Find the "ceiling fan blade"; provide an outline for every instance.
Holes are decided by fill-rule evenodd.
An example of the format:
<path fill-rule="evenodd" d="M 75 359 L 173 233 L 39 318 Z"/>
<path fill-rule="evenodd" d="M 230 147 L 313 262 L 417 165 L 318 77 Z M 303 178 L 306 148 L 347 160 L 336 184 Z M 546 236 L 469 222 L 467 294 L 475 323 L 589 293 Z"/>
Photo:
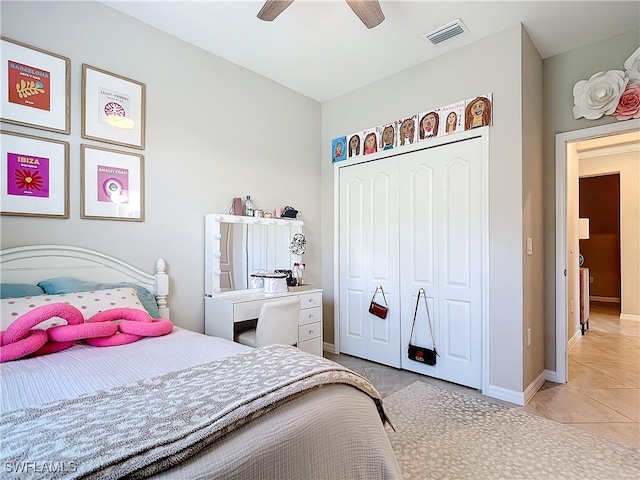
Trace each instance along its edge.
<path fill-rule="evenodd" d="M 290 5 L 294 0 L 267 0 L 257 15 L 258 18 L 264 21 L 272 21 Z"/>
<path fill-rule="evenodd" d="M 376 0 L 345 0 L 353 11 L 360 19 L 368 29 L 370 29 L 380 24 L 385 18 L 378 1 Z"/>

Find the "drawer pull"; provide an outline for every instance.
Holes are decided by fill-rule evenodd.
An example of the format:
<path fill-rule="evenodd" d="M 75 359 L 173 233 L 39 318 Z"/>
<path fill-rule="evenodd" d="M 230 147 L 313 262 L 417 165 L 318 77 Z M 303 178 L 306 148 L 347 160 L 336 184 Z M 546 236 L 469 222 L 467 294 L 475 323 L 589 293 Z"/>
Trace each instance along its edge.
<path fill-rule="evenodd" d="M 309 334 L 313 334 L 314 331 L 313 330 L 309 330 L 308 334 L 309 332 Z"/>

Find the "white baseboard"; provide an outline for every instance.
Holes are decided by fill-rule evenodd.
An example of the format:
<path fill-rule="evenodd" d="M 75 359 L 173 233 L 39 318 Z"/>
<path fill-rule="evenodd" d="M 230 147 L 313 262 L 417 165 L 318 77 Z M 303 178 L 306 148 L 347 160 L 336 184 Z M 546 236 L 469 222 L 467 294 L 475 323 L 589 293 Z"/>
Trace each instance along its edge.
<path fill-rule="evenodd" d="M 526 405 L 533 397 L 542 386 L 546 380 L 546 369 L 525 389 L 524 394 L 524 404 Z"/>
<path fill-rule="evenodd" d="M 525 401 L 524 392 L 518 392 L 500 387 L 493 385 L 489 385 L 488 390 L 482 392 L 484 395 L 501 400 L 516 404 L 516 405 L 525 406 Z"/>
<path fill-rule="evenodd" d="M 333 343 L 323 342 L 323 351 L 326 351 L 330 353 L 335 353 L 335 346 Z"/>
<path fill-rule="evenodd" d="M 556 383 L 560 383 L 558 379 L 557 372 L 555 371 L 545 370 L 544 374 L 545 376 L 545 380 Z"/>
<path fill-rule="evenodd" d="M 611 303 L 621 303 L 621 302 L 620 298 L 612 297 L 591 296 L 589 296 L 589 300 L 592 301 L 602 302 Z"/>
<path fill-rule="evenodd" d="M 569 339 L 568 346 L 568 351 L 570 351 L 580 339 L 582 336 L 581 330 L 579 330 L 575 332 L 575 334 Z"/>
<path fill-rule="evenodd" d="M 622 314 L 620 314 L 620 321 L 623 322 L 628 322 L 635 323 L 640 322 L 640 315 Z"/>

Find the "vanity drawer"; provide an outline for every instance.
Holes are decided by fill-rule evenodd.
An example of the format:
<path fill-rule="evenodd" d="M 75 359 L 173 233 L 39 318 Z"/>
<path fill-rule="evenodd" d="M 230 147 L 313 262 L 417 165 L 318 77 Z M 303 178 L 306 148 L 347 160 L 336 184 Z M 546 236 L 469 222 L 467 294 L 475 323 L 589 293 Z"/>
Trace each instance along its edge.
<path fill-rule="evenodd" d="M 233 321 L 236 322 L 258 318 L 261 307 L 267 301 L 263 300 L 261 301 L 257 301 L 251 302 L 241 303 L 234 305 L 233 317 Z"/>
<path fill-rule="evenodd" d="M 304 325 L 308 324 L 322 321 L 322 307 L 319 306 L 317 307 L 303 309 L 300 311 L 299 320 L 299 325 Z"/>
<path fill-rule="evenodd" d="M 322 307 L 322 292 L 315 292 L 313 293 L 300 294 L 301 306 L 299 308 L 304 309 L 316 307 Z"/>
<path fill-rule="evenodd" d="M 300 342 L 314 338 L 320 337 L 322 332 L 322 322 L 316 322 L 316 323 L 305 325 L 299 326 L 299 336 L 298 338 Z"/>

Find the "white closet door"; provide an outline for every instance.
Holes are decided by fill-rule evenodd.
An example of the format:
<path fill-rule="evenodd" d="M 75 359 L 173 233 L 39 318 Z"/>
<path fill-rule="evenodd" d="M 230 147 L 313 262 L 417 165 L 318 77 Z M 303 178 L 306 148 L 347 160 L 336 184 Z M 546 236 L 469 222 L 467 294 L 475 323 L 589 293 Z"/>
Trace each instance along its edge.
<path fill-rule="evenodd" d="M 340 182 L 339 261 L 340 301 L 340 352 L 349 354 L 391 366 L 400 367 L 400 306 L 399 302 L 398 185 L 398 163 L 396 159 L 386 159 L 340 168 Z M 390 311 L 386 319 L 381 319 L 368 313 L 369 303 L 377 285 L 383 286 Z M 378 296 L 376 301 L 383 303 L 382 297 Z"/>
<path fill-rule="evenodd" d="M 402 313 L 402 368 L 476 388 L 481 388 L 482 371 L 481 314 L 482 284 L 481 280 L 482 210 L 482 143 L 480 139 L 472 139 L 418 151 L 402 156 L 400 164 L 400 230 Z M 419 288 L 425 288 L 438 354 L 436 366 L 429 366 L 408 359 L 406 352 Z M 421 346 L 432 347 L 424 303 L 421 299 L 412 343 Z"/>

